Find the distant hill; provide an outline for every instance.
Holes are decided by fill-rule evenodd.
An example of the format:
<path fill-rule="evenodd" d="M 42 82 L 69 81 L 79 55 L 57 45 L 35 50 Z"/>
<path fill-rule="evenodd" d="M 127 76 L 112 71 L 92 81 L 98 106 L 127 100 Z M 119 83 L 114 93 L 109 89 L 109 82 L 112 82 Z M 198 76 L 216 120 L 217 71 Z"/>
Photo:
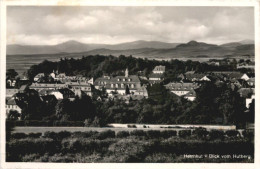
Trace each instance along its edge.
<path fill-rule="evenodd" d="M 143 40 L 131 42 L 116 44 L 112 45 L 106 44 L 88 44 L 82 43 L 75 41 L 71 40 L 73 41 L 68 41 L 60 44 L 54 45 L 19 45 L 15 44 L 11 45 L 7 45 L 7 53 L 8 55 L 25 54 L 48 54 L 63 53 L 67 53 L 84 52 L 102 48 L 110 50 L 125 50 L 134 49 L 147 48 L 162 49 L 173 48 L 180 44 L 178 43 L 168 43 L 156 41 L 143 41 Z"/>
<path fill-rule="evenodd" d="M 62 54 L 67 55 L 71 54 L 88 55 L 94 55 L 98 54 L 105 55 L 113 55 L 117 56 L 121 55 L 131 55 L 136 57 L 149 58 L 170 58 L 193 57 L 200 57 L 204 56 L 213 57 L 221 57 L 229 55 L 232 56 L 247 55 L 254 56 L 254 44 L 245 44 L 253 41 L 248 40 L 237 42 L 233 42 L 220 45 L 204 43 L 205 42 L 198 42 L 193 40 L 187 43 L 182 44 L 178 43 L 168 43 L 156 41 L 137 41 L 118 44 L 113 45 L 103 44 L 86 44 L 75 41 L 69 41 L 56 45 L 50 46 L 37 46 L 7 45 L 7 55 L 22 55 L 53 54 Z"/>

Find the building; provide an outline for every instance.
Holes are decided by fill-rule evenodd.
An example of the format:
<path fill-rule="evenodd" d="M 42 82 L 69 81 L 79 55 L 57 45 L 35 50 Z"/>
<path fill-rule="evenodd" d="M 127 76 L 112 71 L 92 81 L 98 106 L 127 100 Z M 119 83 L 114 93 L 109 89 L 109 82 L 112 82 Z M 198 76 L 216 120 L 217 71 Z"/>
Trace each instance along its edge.
<path fill-rule="evenodd" d="M 214 72 L 210 72 L 210 73 L 218 75 L 219 74 L 223 74 L 221 75 L 225 76 L 225 80 L 238 79 L 242 79 L 247 81 L 248 79 L 249 81 L 249 78 L 247 74 L 238 72 L 236 71 L 212 71 Z"/>
<path fill-rule="evenodd" d="M 163 74 L 165 71 L 165 66 L 159 65 L 160 66 L 156 66 L 153 70 L 153 74 Z"/>
<path fill-rule="evenodd" d="M 39 91 L 43 89 L 51 89 L 55 90 L 64 88 L 68 88 L 68 85 L 67 84 L 59 83 L 33 83 L 28 87 L 31 89 L 35 89 L 33 90 Z"/>
<path fill-rule="evenodd" d="M 252 87 L 256 86 L 255 85 L 255 78 L 249 78 L 247 81 L 248 85 Z"/>
<path fill-rule="evenodd" d="M 250 105 L 255 98 L 255 94 L 252 94 L 251 97 L 247 98 L 246 99 L 246 107 L 249 108 L 250 106 Z"/>
<path fill-rule="evenodd" d="M 149 82 L 152 84 L 156 83 L 160 83 L 163 79 L 163 74 L 153 74 L 155 73 L 149 75 Z"/>
<path fill-rule="evenodd" d="M 19 100 L 13 99 L 9 99 L 7 103 L 6 104 L 6 113 L 7 117 L 8 115 L 11 111 L 16 111 L 19 115 L 18 119 L 20 119 L 20 116 L 22 112 L 22 110 L 25 105 L 26 104 L 22 104 L 24 103 L 17 101 Z"/>
<path fill-rule="evenodd" d="M 127 91 L 128 89 L 130 94 L 135 94 L 136 91 L 141 88 L 141 83 L 139 77 L 136 75 L 128 75 L 128 69 L 126 69 L 125 74 L 125 76 L 117 76 L 113 78 L 109 79 L 109 81 L 107 81 L 107 83 L 105 87 L 108 94 L 119 94 L 124 95 L 128 94 Z"/>
<path fill-rule="evenodd" d="M 15 94 L 19 92 L 19 89 L 6 89 L 6 98 L 10 98 Z"/>
<path fill-rule="evenodd" d="M 80 90 L 83 92 L 85 92 L 88 96 L 92 96 L 92 93 L 91 84 L 85 81 L 83 82 L 68 82 L 64 83 L 68 86 L 69 89 L 75 93 L 75 91 Z"/>
<path fill-rule="evenodd" d="M 208 75 L 196 73 L 187 73 L 189 74 L 185 73 L 185 79 L 191 81 L 191 82 L 202 81 L 211 81 L 210 77 Z"/>
<path fill-rule="evenodd" d="M 196 93 L 194 89 L 196 89 L 200 86 L 196 83 L 183 83 L 177 82 L 173 82 L 171 83 L 170 83 L 166 85 L 165 84 L 166 89 L 168 89 L 173 93 L 179 96 L 183 96 L 183 97 L 188 99 L 192 101 L 195 100 L 196 96 Z"/>
<path fill-rule="evenodd" d="M 7 86 L 10 87 L 14 87 L 16 83 L 16 80 L 14 79 L 8 79 L 7 82 Z"/>
<path fill-rule="evenodd" d="M 41 78 L 45 76 L 44 73 L 38 73 L 34 78 L 35 83 L 36 82 Z"/>
<path fill-rule="evenodd" d="M 97 78 L 94 82 L 94 87 L 99 90 L 101 90 L 104 86 L 104 89 L 109 82 L 110 84 L 110 81 L 111 77 L 109 76 L 105 76 Z"/>
<path fill-rule="evenodd" d="M 196 93 L 194 89 L 191 89 L 188 93 L 184 95 L 184 99 L 185 98 L 190 101 L 194 101 L 196 98 Z"/>

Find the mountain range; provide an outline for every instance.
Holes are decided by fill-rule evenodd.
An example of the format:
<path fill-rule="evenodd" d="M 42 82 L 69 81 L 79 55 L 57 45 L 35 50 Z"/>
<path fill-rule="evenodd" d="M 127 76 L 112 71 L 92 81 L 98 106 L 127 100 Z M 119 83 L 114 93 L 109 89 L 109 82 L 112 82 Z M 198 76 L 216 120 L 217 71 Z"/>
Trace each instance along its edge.
<path fill-rule="evenodd" d="M 250 40 L 245 40 L 237 42 L 233 42 L 220 45 L 204 43 L 203 42 L 191 41 L 187 43 L 169 43 L 157 41 L 148 41 L 141 40 L 137 41 L 111 45 L 107 44 L 87 44 L 75 41 L 68 41 L 60 44 L 54 45 L 21 45 L 15 44 L 11 45 L 7 45 L 7 55 L 27 55 L 50 54 L 75 53 L 87 55 L 93 55 L 97 54 L 108 55 L 113 55 L 117 56 L 122 54 L 123 55 L 130 55 L 138 57 L 151 58 L 168 58 L 191 57 L 222 57 L 228 55 L 234 56 L 249 55 L 254 55 L 254 41 Z"/>

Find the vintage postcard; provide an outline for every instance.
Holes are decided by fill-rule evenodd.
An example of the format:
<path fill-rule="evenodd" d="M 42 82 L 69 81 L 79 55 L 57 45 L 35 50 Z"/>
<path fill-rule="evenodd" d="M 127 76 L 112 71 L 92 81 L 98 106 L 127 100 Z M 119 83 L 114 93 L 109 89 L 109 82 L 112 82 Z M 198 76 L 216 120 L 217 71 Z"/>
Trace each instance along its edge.
<path fill-rule="evenodd" d="M 254 169 L 259 168 L 259 132 L 257 124 L 259 120 L 257 101 L 259 97 L 259 41 L 259 1 L 169 1 L 113 1 L 109 2 L 99 1 L 14 1 L 2 0 L 1 5 L 1 153 L 1 168 L 8 168 L 149 168 L 250 168 Z"/>

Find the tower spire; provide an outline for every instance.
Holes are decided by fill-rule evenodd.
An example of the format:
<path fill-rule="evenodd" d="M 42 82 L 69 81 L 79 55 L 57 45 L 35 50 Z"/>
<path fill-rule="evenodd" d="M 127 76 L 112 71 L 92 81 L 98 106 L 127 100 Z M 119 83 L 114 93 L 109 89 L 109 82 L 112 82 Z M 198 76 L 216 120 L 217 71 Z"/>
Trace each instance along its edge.
<path fill-rule="evenodd" d="M 126 68 L 125 73 L 125 77 L 128 77 L 129 75 L 128 68 Z"/>

